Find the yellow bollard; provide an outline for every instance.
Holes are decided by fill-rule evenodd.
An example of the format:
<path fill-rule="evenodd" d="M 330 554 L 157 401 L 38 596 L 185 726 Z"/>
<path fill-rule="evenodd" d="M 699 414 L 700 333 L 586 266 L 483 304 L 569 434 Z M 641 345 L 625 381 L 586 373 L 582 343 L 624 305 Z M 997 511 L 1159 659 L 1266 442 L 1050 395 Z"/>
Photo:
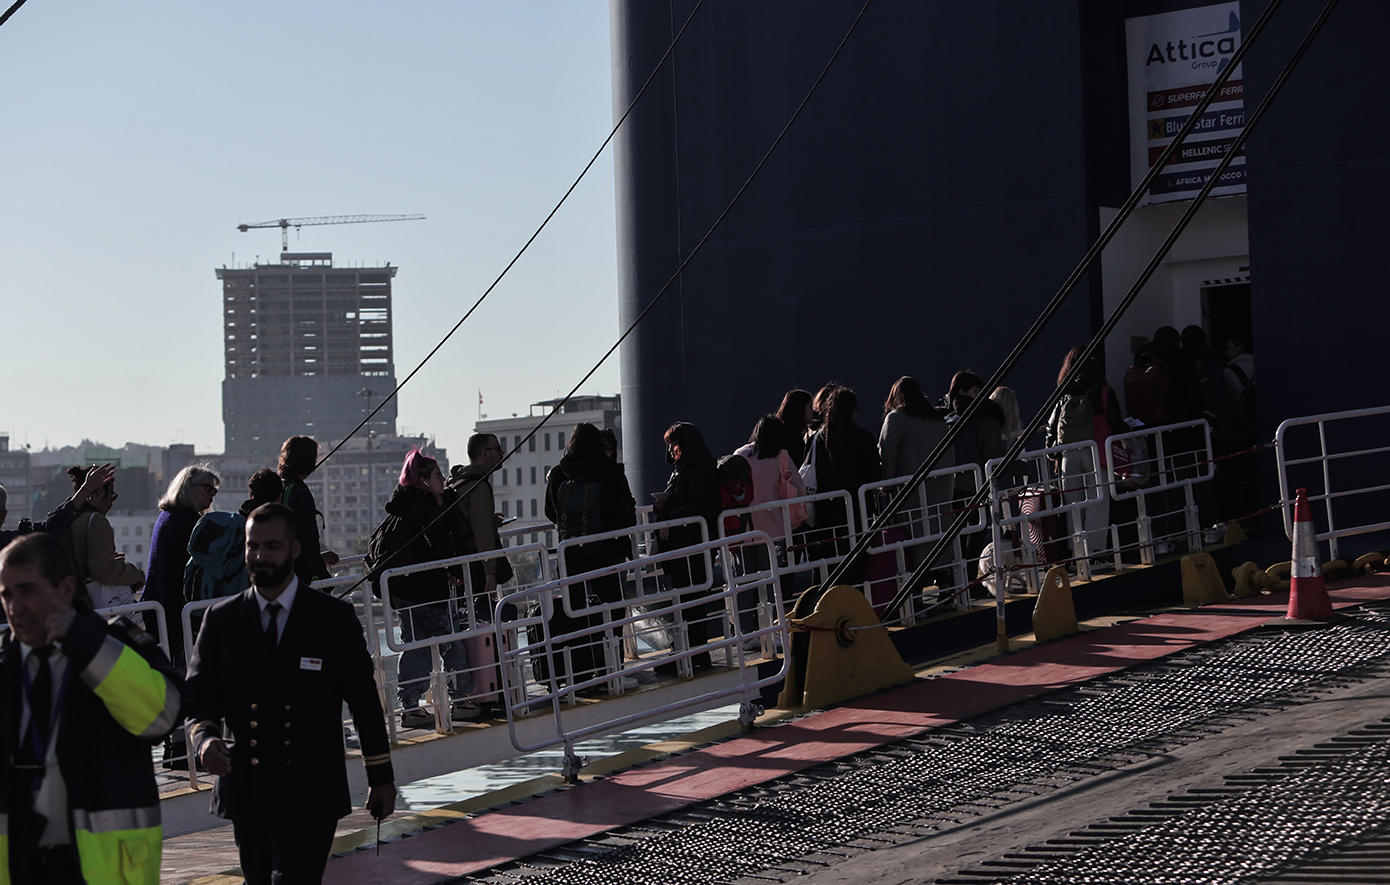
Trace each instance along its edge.
<path fill-rule="evenodd" d="M 1038 642 L 1042 642 L 1077 633 L 1079 628 L 1068 574 L 1062 566 L 1055 566 L 1047 572 L 1033 612 L 1033 631 Z"/>
<path fill-rule="evenodd" d="M 1181 562 L 1184 604 L 1193 607 L 1222 602 L 1230 598 L 1220 574 L 1211 555 L 1206 553 L 1183 555 Z"/>
<path fill-rule="evenodd" d="M 787 681 L 777 703 L 784 708 L 815 708 L 861 696 L 880 689 L 913 680 L 915 673 L 899 655 L 869 602 L 857 588 L 844 584 L 823 591 L 813 587 L 800 597 L 788 621 L 793 631 Z"/>

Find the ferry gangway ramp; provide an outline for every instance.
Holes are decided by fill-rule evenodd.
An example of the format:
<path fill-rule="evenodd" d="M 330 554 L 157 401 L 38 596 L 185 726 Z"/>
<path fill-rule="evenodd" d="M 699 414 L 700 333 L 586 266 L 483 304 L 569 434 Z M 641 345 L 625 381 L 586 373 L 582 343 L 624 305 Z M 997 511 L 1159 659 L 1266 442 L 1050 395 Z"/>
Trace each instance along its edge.
<path fill-rule="evenodd" d="M 1300 871 L 1377 851 L 1390 827 L 1390 718 L 1383 678 L 1390 674 L 1390 576 L 1341 584 L 1331 595 L 1348 619 L 1321 632 L 1259 629 L 1287 600 L 1273 596 L 1127 621 L 913 684 L 398 839 L 375 851 L 369 845 L 331 860 L 329 881 L 589 883 L 809 881 L 1064 882 L 1312 881 Z M 1320 881 L 1363 881 L 1334 875 Z"/>
<path fill-rule="evenodd" d="M 691 588 L 673 589 L 665 575 L 674 556 L 649 555 L 662 525 L 643 522 L 627 536 L 636 557 L 620 569 L 626 593 L 623 606 L 591 604 L 587 612 L 601 623 L 587 635 L 623 631 L 623 643 L 604 642 L 610 672 L 586 685 L 543 685 L 535 677 L 535 661 L 562 656 L 566 636 L 545 636 L 546 606 L 569 605 L 568 587 L 596 576 L 562 576 L 553 551 L 520 542 L 525 533 L 512 533 L 515 544 L 507 551 L 524 577 L 512 592 L 526 598 L 507 633 L 496 628 L 509 621 L 497 599 L 480 610 L 465 574 L 459 633 L 426 642 L 432 656 L 431 690 L 440 691 L 447 678 L 438 649 L 441 642 L 491 637 L 503 649 L 494 690 L 507 717 L 464 727 L 437 721 L 435 731 L 395 732 L 398 775 L 402 782 L 523 754 L 525 746 L 566 746 L 585 736 L 739 701 L 747 718 L 755 712 L 757 695 L 786 663 L 779 651 L 786 633 L 781 594 L 770 592 L 786 574 L 812 584 L 837 563 L 837 544 L 817 543 L 809 531 L 788 531 L 780 537 L 720 537 L 690 552 L 706 564 L 704 583 Z M 1367 458 L 1384 460 L 1382 450 L 1330 445 L 1327 440 L 1365 439 L 1363 422 L 1385 418 L 1388 409 L 1323 416 L 1297 426 L 1315 428 L 1320 448 L 1296 447 L 1281 427 L 1279 456 L 1327 483 L 1309 483 L 1312 499 L 1328 507 L 1328 520 L 1345 503 L 1384 494 L 1380 486 L 1347 484 L 1345 467 Z M 374 600 L 359 576 L 334 579 L 339 588 L 352 587 L 376 659 L 383 700 L 394 729 L 400 711 L 395 707 L 396 653 L 404 648 L 394 631 L 402 612 L 391 609 L 388 576 L 384 601 Z M 1193 542 L 1192 484 L 1210 480 L 1209 471 L 1191 471 L 1174 486 L 1165 478 L 1161 491 L 1181 490 L 1176 534 L 1159 534 L 1160 515 L 1140 510 L 1127 540 L 1121 524 L 1114 527 L 1115 560 L 1135 573 L 1165 539 Z M 954 577 L 921 591 L 919 599 L 894 624 L 896 630 L 929 623 L 963 610 L 986 607 L 963 586 L 949 584 L 968 568 L 958 559 L 942 572 Z M 192 786 L 164 771 L 166 821 L 170 835 L 217 823 L 206 815 L 206 777 Z M 902 575 L 910 551 L 940 528 L 945 505 L 924 500 L 922 507 L 901 513 L 902 528 L 892 539 L 885 533 L 881 551 Z M 706 619 L 718 623 L 714 669 L 694 679 L 690 662 L 699 650 L 690 648 L 685 632 L 697 609 L 687 599 L 695 591 L 716 601 Z M 1363 506 L 1335 519 L 1338 539 L 1376 530 L 1380 523 L 1362 516 Z M 865 529 L 879 496 L 866 499 L 863 524 L 815 529 L 847 540 Z M 1116 477 L 1098 473 L 1087 485 L 1146 499 L 1145 489 L 1124 491 L 1116 487 Z M 1163 465 L 1160 427 L 1149 451 L 1156 477 L 1177 477 Z M 750 567 L 739 546 L 767 545 L 764 568 Z M 1020 574 L 1035 577 L 1038 562 L 1025 533 Z M 679 678 L 653 678 L 658 661 L 675 660 Z M 191 605 L 184 613 L 187 637 L 200 608 Z M 643 680 L 636 692 L 624 687 L 621 676 Z M 995 503 L 1008 504 L 1010 491 L 1002 488 Z M 997 604 L 1004 601 L 1004 582 L 996 582 Z M 741 611 L 753 616 L 751 624 L 735 616 Z M 1346 424 L 1357 432 L 1329 432 Z M 715 565 L 730 565 L 721 577 Z M 508 649 L 504 634 L 517 641 Z M 990 527 L 982 515 L 979 531 Z M 360 780 L 360 767 L 348 766 Z"/>

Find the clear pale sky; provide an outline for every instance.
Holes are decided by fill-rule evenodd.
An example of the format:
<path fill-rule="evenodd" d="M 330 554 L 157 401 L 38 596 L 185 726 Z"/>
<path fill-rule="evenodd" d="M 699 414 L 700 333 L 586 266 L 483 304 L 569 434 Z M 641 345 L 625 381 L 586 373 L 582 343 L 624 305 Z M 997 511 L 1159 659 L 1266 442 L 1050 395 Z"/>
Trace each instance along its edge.
<path fill-rule="evenodd" d="M 394 284 L 396 372 L 402 380 L 504 267 L 606 136 L 613 121 L 607 0 L 436 0 L 406 3 L 147 0 L 125 3 L 30 0 L 0 30 L 0 137 L 5 377 L 0 423 L 15 445 L 63 446 L 88 438 L 108 444 L 192 442 L 199 452 L 221 452 L 222 330 L 217 266 L 276 260 L 279 229 L 238 233 L 235 225 L 283 217 L 421 213 L 425 221 L 307 227 L 290 235 L 291 251 L 331 251 L 336 264 L 389 262 L 400 268 Z M 502 417 L 569 390 L 618 336 L 612 158 L 605 154 L 551 225 L 479 310 L 400 395 L 400 429 L 434 435 L 457 461 L 478 414 L 478 389 L 489 417 Z M 583 392 L 617 393 L 617 354 Z"/>

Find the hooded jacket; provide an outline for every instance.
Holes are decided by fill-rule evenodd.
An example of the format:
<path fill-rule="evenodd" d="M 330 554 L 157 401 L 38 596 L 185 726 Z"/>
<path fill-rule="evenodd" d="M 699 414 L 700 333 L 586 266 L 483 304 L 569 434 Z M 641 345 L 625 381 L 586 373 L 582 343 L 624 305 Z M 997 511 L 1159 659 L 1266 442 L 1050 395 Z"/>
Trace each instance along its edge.
<path fill-rule="evenodd" d="M 459 555 L 449 517 L 439 518 L 450 501 L 438 502 L 430 491 L 410 486 L 397 485 L 385 507 L 387 513 L 398 518 L 399 522 L 392 539 L 391 555 L 384 565 L 386 570 L 403 566 L 450 558 Z M 412 604 L 444 600 L 452 596 L 448 573 L 442 568 L 393 577 L 389 582 L 391 597 Z"/>
<path fill-rule="evenodd" d="M 605 532 L 630 527 L 636 524 L 635 503 L 623 467 L 602 454 L 587 456 L 581 453 L 569 453 L 562 457 L 558 465 L 550 471 L 546 478 L 545 511 L 547 518 L 560 527 L 562 539 L 567 537 L 565 528 L 561 526 L 562 518 L 558 496 L 560 488 L 566 481 L 597 482 L 599 486 L 599 510 Z M 631 551 L 628 542 L 622 539 L 610 539 L 595 545 L 585 545 L 583 554 L 591 563 L 614 564 L 628 558 Z"/>

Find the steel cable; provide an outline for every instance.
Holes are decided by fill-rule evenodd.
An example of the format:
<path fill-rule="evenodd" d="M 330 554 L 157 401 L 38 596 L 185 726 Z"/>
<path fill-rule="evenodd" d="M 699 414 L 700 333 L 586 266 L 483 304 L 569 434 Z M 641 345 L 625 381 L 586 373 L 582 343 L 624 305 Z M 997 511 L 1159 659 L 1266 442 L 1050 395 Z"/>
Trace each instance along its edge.
<path fill-rule="evenodd" d="M 460 319 L 440 341 L 400 383 L 351 431 L 315 465 L 320 466 L 370 421 L 405 386 L 463 325 L 526 252 L 565 203 L 607 147 L 672 54 L 684 33 L 705 1 L 698 1 L 651 73 L 602 143 L 554 207 L 498 275 Z"/>
<path fill-rule="evenodd" d="M 1297 48 L 1199 192 L 1128 292 L 1085 348 L 1068 375 L 1062 380 L 1005 455 L 1003 461 L 1007 463 L 1017 458 L 1030 435 L 1036 431 L 1060 399 L 1065 389 L 1079 377 L 1086 362 L 1096 351 L 1140 293 L 1242 148 L 1247 139 L 1295 69 L 1337 5 L 1338 0 L 1329 0 Z M 914 585 L 921 581 L 929 566 L 965 524 L 964 517 L 958 517 L 942 539 L 894 597 L 886 612 L 894 612 L 906 602 Z M 1152 174 L 1166 162 L 1166 151 L 1131 199 L 1146 190 Z M 1223 75 L 1234 69 L 1236 59 L 1253 41 L 1254 31 L 1250 40 L 1244 41 Z M 987 486 L 976 493 L 972 503 L 980 505 L 988 494 Z M 1256 28 L 1262 28 L 1269 12 L 1279 3 L 1275 0 L 1257 22 Z M 979 404 L 977 400 L 956 423 L 963 424 Z M 918 483 L 928 467 L 925 463 L 913 480 Z M 1187 122 L 1192 124 L 1200 111 L 1195 111 Z M 1002 377 L 1005 366 L 995 376 Z M 933 452 L 933 459 L 941 455 Z"/>
<path fill-rule="evenodd" d="M 666 282 L 656 293 L 648 304 L 628 326 L 613 344 L 585 374 L 564 397 L 557 401 L 555 405 L 549 413 L 542 417 L 541 421 L 508 452 L 504 454 L 502 461 L 476 480 L 459 494 L 459 498 L 466 498 L 480 483 L 487 482 L 493 473 L 502 467 L 511 456 L 520 450 L 521 446 L 533 438 L 537 432 L 547 425 L 550 420 L 563 409 L 563 407 L 615 352 L 618 348 L 659 302 L 681 276 L 685 269 L 711 238 L 724 220 L 738 203 L 774 153 L 780 145 L 807 105 L 843 51 L 871 4 L 874 0 L 865 0 L 858 13 L 829 59 L 823 67 L 803 98 L 770 146 L 731 199 L 706 232 L 695 245 L 687 256 L 679 265 Z M 420 531 L 415 537 L 417 538 L 423 536 L 427 530 L 446 515 L 449 511 L 445 510 Z M 363 582 L 359 580 L 351 585 L 338 596 L 344 596 L 356 589 Z M 375 413 L 375 411 L 358 425 L 358 429 L 365 425 Z M 426 359 L 426 360 L 445 343 L 441 341 L 440 345 L 436 347 Z M 680 33 L 684 33 L 685 29 L 690 24 L 688 19 L 683 26 Z M 396 389 L 399 390 L 409 378 L 408 376 Z M 329 456 L 325 456 L 319 463 L 326 461 Z M 415 371 L 424 365 L 423 361 Z M 647 83 L 652 82 L 649 77 Z M 461 325 L 464 320 L 459 320 Z M 489 293 L 493 287 L 489 287 Z M 521 257 L 519 252 L 517 258 Z M 416 373 L 412 371 L 411 376 Z M 514 258 L 512 263 L 516 263 Z M 463 318 L 467 320 L 467 315 Z M 669 57 L 670 49 L 667 54 Z M 471 315 L 472 307 L 469 312 Z"/>
<path fill-rule="evenodd" d="M 992 390 L 1003 381 L 1065 301 L 1067 297 L 1100 256 L 1186 138 L 1195 128 L 1199 119 L 1253 45 L 1282 0 L 1272 0 L 1230 59 L 1230 63 L 1221 71 L 1173 140 L 1164 150 L 1106 228 L 1023 337 L 987 382 L 984 389 Z M 973 400 L 913 475 L 911 480 L 879 516 L 841 564 L 828 578 L 825 586 L 832 586 L 841 580 L 855 561 L 867 551 L 873 535 L 886 526 L 944 454 L 952 448 L 955 440 L 981 407 L 984 395 Z M 1022 445 L 1016 444 L 1005 458 L 1012 461 L 1022 450 Z M 1022 442 L 1036 427 L 1036 423 L 1018 438 Z M 960 530 L 958 525 L 949 532 L 945 544 Z M 895 597 L 894 610 L 903 602 Z M 920 580 L 921 575 L 914 575 L 912 581 Z M 1234 157 L 1233 149 L 1226 156 Z M 1203 196 L 1196 201 L 1199 206 Z"/>

